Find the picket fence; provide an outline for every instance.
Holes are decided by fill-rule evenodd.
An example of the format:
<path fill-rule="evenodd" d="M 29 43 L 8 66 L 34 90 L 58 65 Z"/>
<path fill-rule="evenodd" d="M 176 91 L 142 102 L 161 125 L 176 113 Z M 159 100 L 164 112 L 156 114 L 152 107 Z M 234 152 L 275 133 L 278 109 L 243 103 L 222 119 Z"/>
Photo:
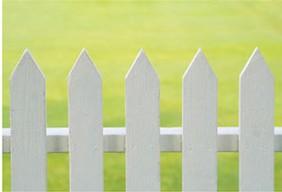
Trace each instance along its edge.
<path fill-rule="evenodd" d="M 69 128 L 46 128 L 46 107 L 45 78 L 29 51 L 25 51 L 10 79 L 11 113 L 11 129 L 3 129 L 3 153 L 11 153 L 11 181 L 12 191 L 47 191 L 47 183 L 46 158 L 48 152 L 69 152 L 70 158 L 70 191 L 103 191 L 103 152 L 126 152 L 126 191 L 160 191 L 160 151 L 182 151 L 182 191 L 217 191 L 217 151 L 239 151 L 239 175 L 240 191 L 274 191 L 274 151 L 282 151 L 282 129 L 274 126 L 274 79 L 257 47 L 240 75 L 240 92 L 239 127 L 217 127 L 217 79 L 201 50 L 197 52 L 189 67 L 183 77 L 183 126 L 174 128 L 160 128 L 159 79 L 142 49 L 126 76 L 126 128 L 103 128 L 102 111 L 102 80 L 100 74 L 85 50 L 81 53 L 68 78 L 69 96 Z"/>

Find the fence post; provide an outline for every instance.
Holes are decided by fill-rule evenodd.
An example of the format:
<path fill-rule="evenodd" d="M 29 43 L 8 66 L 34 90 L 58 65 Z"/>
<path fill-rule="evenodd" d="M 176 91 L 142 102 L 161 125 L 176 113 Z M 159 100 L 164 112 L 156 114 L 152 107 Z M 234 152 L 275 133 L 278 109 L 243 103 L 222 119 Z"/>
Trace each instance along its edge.
<path fill-rule="evenodd" d="M 10 79 L 11 117 L 11 177 L 11 185 L 12 191 L 47 191 L 46 143 L 46 114 L 45 91 L 45 78 L 29 51 L 26 49 Z"/>
<path fill-rule="evenodd" d="M 159 79 L 142 49 L 129 71 L 126 77 L 126 191 L 160 191 L 160 158 L 159 137 L 160 133 L 159 120 Z"/>
<path fill-rule="evenodd" d="M 240 191 L 274 191 L 274 79 L 259 50 L 256 48 L 253 53 L 242 72 L 240 76 L 240 105 L 239 114 L 240 118 L 239 122 L 240 130 L 239 142 L 240 162 Z"/>
<path fill-rule="evenodd" d="M 102 80 L 98 71 L 86 51 L 87 50 L 83 50 L 70 73 L 68 81 L 69 91 L 69 127 L 70 135 L 69 133 L 70 161 L 70 191 L 103 191 L 103 136 L 102 113 Z"/>
<path fill-rule="evenodd" d="M 217 191 L 217 145 L 216 141 L 217 137 L 217 80 L 202 51 L 199 49 L 183 77 L 183 129 L 182 162 L 182 191 Z"/>

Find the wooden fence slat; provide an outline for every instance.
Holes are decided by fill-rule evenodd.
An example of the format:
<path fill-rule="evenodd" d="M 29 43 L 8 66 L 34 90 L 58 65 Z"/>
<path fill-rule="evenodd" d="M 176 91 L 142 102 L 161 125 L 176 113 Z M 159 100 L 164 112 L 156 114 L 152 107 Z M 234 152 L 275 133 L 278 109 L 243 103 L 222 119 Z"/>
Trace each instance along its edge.
<path fill-rule="evenodd" d="M 182 127 L 160 127 L 160 152 L 182 152 Z M 126 132 L 124 127 L 103 127 L 104 152 L 109 152 L 113 153 L 120 152 L 125 152 L 125 138 Z M 59 128 L 54 127 L 50 128 L 47 128 L 47 153 L 62 153 L 69 152 L 68 141 L 69 129 L 66 127 L 61 127 Z M 218 127 L 217 144 L 217 152 L 238 152 L 238 145 L 239 127 Z M 10 128 L 3 128 L 2 133 L 2 153 L 10 153 Z M 275 146 L 274 148 L 275 152 L 282 152 L 282 127 L 275 127 L 274 134 Z"/>
<path fill-rule="evenodd" d="M 217 191 L 217 141 L 216 143 L 217 135 L 217 79 L 206 59 L 202 51 L 199 49 L 183 77 L 183 120 L 182 157 L 182 191 Z"/>
<path fill-rule="evenodd" d="M 274 191 L 274 79 L 259 50 L 256 48 L 242 72 L 240 76 L 240 118 L 239 123 L 240 127 L 239 146 L 240 158 L 239 156 L 240 166 L 240 191 Z"/>
<path fill-rule="evenodd" d="M 159 137 L 160 133 L 159 120 L 159 78 L 151 65 L 143 50 L 141 50 L 138 55 L 128 73 L 126 76 L 126 191 L 160 191 L 160 150 Z"/>
<path fill-rule="evenodd" d="M 45 78 L 29 51 L 26 49 L 10 79 L 11 117 L 11 185 L 12 191 L 47 191 L 46 150 L 46 118 L 45 87 Z"/>
<path fill-rule="evenodd" d="M 69 125 L 70 169 L 70 191 L 103 191 L 103 132 L 102 117 L 102 80 L 99 73 L 91 59 L 85 50 L 83 50 L 70 73 L 68 81 L 69 91 Z"/>

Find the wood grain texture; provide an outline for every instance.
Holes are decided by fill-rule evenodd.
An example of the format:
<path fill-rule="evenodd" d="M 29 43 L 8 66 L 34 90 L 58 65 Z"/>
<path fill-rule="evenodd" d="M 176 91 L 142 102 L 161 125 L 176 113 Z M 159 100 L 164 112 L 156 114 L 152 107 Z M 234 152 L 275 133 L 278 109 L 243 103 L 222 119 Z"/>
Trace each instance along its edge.
<path fill-rule="evenodd" d="M 217 112 L 217 80 L 202 51 L 199 49 L 183 77 L 183 136 L 182 141 L 183 145 L 182 148 L 182 191 L 217 191 Z"/>
<path fill-rule="evenodd" d="M 239 148 L 240 154 L 239 158 L 240 162 L 240 191 L 274 191 L 274 79 L 259 50 L 255 48 L 255 50 L 247 63 L 240 76 L 240 107 L 239 112 L 240 120 L 239 125 L 240 125 Z"/>
<path fill-rule="evenodd" d="M 151 65 L 143 50 L 141 50 L 134 62 L 126 77 L 126 191 L 160 191 L 160 150 L 159 137 L 160 133 L 159 120 L 159 78 Z"/>
<path fill-rule="evenodd" d="M 29 51 L 26 49 L 10 79 L 11 130 L 11 176 L 12 174 L 11 185 L 12 191 L 47 191 L 46 153 L 46 114 L 45 91 L 45 78 Z"/>
<path fill-rule="evenodd" d="M 69 90 L 69 129 L 70 165 L 70 191 L 103 191 L 103 136 L 102 113 L 102 80 L 98 71 L 86 51 L 87 50 L 83 50 L 70 73 L 68 82 Z"/>

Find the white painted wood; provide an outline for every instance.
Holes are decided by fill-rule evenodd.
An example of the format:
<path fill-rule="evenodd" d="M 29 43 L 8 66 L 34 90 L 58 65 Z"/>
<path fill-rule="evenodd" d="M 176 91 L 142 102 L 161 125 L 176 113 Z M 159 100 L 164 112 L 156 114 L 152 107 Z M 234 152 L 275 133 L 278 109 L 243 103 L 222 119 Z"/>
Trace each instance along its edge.
<path fill-rule="evenodd" d="M 103 191 L 103 137 L 102 114 L 102 80 L 99 73 L 91 59 L 85 50 L 82 51 L 79 57 L 70 73 L 68 82 L 69 84 L 69 129 L 70 165 L 70 191 Z"/>
<path fill-rule="evenodd" d="M 160 191 L 160 159 L 159 136 L 160 132 L 159 123 L 159 79 L 143 50 L 141 50 L 138 55 L 128 73 L 126 76 L 126 191 Z"/>
<path fill-rule="evenodd" d="M 183 140 L 182 153 L 182 191 L 217 191 L 217 144 L 216 140 L 217 136 L 217 80 L 202 51 L 199 49 L 183 77 L 183 135 L 182 142 Z"/>
<path fill-rule="evenodd" d="M 256 48 L 253 53 L 242 72 L 240 76 L 240 107 L 239 111 L 240 115 L 240 131 L 239 144 L 240 158 L 239 156 L 240 164 L 240 191 L 274 191 L 274 79 L 259 50 Z"/>
<path fill-rule="evenodd" d="M 10 79 L 10 83 L 11 131 L 11 185 L 12 191 L 46 191 L 47 189 L 46 152 L 46 118 L 45 87 L 45 78 L 29 51 L 26 49 Z"/>
<path fill-rule="evenodd" d="M 160 152 L 181 152 L 182 148 L 182 127 L 160 127 Z M 103 127 L 103 135 L 104 145 L 103 143 L 104 152 L 125 152 L 125 138 L 126 132 L 124 127 Z M 69 128 L 47 128 L 47 151 L 53 153 L 60 153 L 69 152 L 68 142 L 69 138 Z M 218 127 L 217 144 L 217 152 L 238 152 L 238 145 L 239 127 Z M 2 153 L 10 153 L 10 128 L 2 128 Z M 282 127 L 275 127 L 274 135 L 275 139 L 275 152 L 282 152 Z"/>

